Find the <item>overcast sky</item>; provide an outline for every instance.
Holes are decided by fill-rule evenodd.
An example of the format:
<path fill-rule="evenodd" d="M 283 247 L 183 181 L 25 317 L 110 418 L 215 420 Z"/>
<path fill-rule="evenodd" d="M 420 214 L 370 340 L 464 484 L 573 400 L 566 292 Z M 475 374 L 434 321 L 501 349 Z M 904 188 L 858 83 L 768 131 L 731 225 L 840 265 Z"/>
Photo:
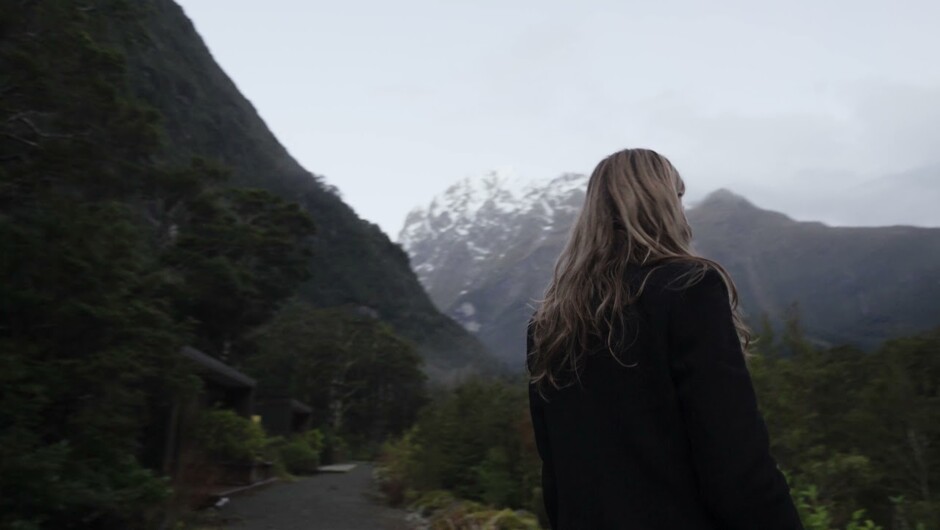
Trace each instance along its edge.
<path fill-rule="evenodd" d="M 668 156 L 684 175 L 692 201 L 719 187 L 729 187 L 764 207 L 835 224 L 907 223 L 940 226 L 940 3 L 935 0 L 638 1 L 502 0 L 343 0 L 181 0 L 213 54 L 288 150 L 308 169 L 339 188 L 347 204 L 395 238 L 409 209 L 424 204 L 459 178 L 506 167 L 527 178 L 548 179 L 566 171 L 589 172 L 602 157 L 624 147 L 650 147 Z"/>

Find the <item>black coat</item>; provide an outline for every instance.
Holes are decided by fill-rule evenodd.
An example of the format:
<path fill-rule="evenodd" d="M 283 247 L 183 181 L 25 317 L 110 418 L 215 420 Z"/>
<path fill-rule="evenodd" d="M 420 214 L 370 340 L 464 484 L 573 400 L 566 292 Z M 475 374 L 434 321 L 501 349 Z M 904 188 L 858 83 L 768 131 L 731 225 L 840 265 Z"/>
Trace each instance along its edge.
<path fill-rule="evenodd" d="M 536 441 L 542 461 L 543 496 L 553 530 L 662 529 L 689 530 L 792 530 L 803 529 L 786 482 L 769 452 L 769 440 L 733 323 L 727 289 L 719 274 L 711 269 L 700 282 L 682 291 L 669 284 L 690 265 L 671 264 L 655 271 L 625 324 L 616 334 L 623 346 L 615 349 L 619 362 L 600 342 L 588 357 L 579 384 L 547 392 L 547 403 L 530 384 L 529 400 Z M 630 277 L 639 278 L 649 269 L 636 269 Z M 528 351 L 533 347 L 529 325 Z"/>

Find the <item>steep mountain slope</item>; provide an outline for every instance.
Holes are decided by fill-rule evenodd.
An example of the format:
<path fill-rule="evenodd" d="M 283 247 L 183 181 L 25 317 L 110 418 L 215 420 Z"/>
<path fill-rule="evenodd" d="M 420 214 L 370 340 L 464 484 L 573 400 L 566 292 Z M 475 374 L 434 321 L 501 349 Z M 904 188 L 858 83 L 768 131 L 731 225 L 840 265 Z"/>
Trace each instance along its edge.
<path fill-rule="evenodd" d="M 790 304 L 796 302 L 808 331 L 820 340 L 833 343 L 856 343 L 868 348 L 887 338 L 926 329 L 940 323 L 940 229 L 898 226 L 882 227 L 830 227 L 820 223 L 796 222 L 781 214 L 760 209 L 728 191 L 723 190 L 713 194 L 689 212 L 689 220 L 695 230 L 696 244 L 702 253 L 723 263 L 733 275 L 742 293 L 742 304 L 752 315 L 764 311 L 773 319 L 781 319 Z"/>
<path fill-rule="evenodd" d="M 481 343 L 435 308 L 410 269 L 407 255 L 373 224 L 359 218 L 327 184 L 301 167 L 281 146 L 254 109 L 215 61 L 181 8 L 170 0 L 143 1 L 145 34 L 119 34 L 121 26 L 116 24 L 117 44 L 125 49 L 135 92 L 164 115 L 169 157 L 185 161 L 195 154 L 218 160 L 233 168 L 233 183 L 264 188 L 300 204 L 313 216 L 317 226 L 311 279 L 303 288 L 302 295 L 317 306 L 353 305 L 370 307 L 402 335 L 416 342 L 432 376 L 446 376 L 494 365 Z"/>
<path fill-rule="evenodd" d="M 743 307 L 753 321 L 765 312 L 778 325 L 796 303 L 806 330 L 814 339 L 826 343 L 853 343 L 868 348 L 885 339 L 940 325 L 940 229 L 905 227 L 849 228 L 795 221 L 782 214 L 759 209 L 742 197 L 721 189 L 688 211 L 698 251 L 725 264 L 741 289 Z M 475 334 L 512 367 L 521 368 L 524 325 L 550 277 L 552 268 L 583 200 L 586 176 L 566 175 L 542 185 L 532 185 L 514 194 L 494 183 L 482 185 L 466 182 L 450 188 L 427 209 L 416 210 L 409 216 L 399 238 L 411 256 L 413 266 L 437 305 Z"/>

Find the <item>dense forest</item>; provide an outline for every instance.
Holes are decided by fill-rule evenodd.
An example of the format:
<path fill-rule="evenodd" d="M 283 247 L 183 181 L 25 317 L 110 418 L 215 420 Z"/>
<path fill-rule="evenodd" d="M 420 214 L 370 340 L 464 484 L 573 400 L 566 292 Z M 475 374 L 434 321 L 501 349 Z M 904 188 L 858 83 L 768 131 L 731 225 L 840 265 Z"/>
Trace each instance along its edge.
<path fill-rule="evenodd" d="M 940 528 L 940 500 L 935 489 L 940 478 L 940 330 L 908 338 L 891 340 L 871 354 L 847 347 L 819 349 L 805 339 L 797 318 L 790 317 L 786 331 L 777 337 L 767 331 L 759 338 L 748 363 L 771 439 L 771 450 L 787 477 L 807 530 L 864 529 L 916 530 Z M 383 454 L 383 487 L 392 502 L 408 505 L 426 515 L 435 528 L 475 528 L 483 521 L 500 521 L 496 528 L 535 528 L 546 523 L 539 482 L 540 462 L 532 436 L 524 380 L 474 379 L 438 396 L 421 412 L 415 425 L 399 438 L 386 444 Z"/>
<path fill-rule="evenodd" d="M 259 379 L 259 390 L 307 400 L 318 413 L 315 430 L 300 440 L 280 440 L 266 435 L 256 423 L 225 410 L 205 410 L 192 429 L 208 457 L 273 460 L 284 468 L 313 468 L 318 457 L 366 450 L 409 425 L 424 399 L 424 376 L 415 344 L 356 304 L 319 308 L 298 296 L 318 263 L 313 251 L 319 227 L 304 209 L 267 191 L 233 183 L 230 168 L 212 159 L 167 157 L 162 114 L 133 95 L 123 50 L 147 45 L 137 3 L 114 0 L 82 6 L 66 1 L 1 3 L 0 8 L 0 236 L 4 250 L 0 255 L 0 464 L 0 528 L 142 528 L 161 525 L 184 491 L 161 471 L 159 450 L 153 452 L 161 408 L 200 392 L 201 381 L 179 353 L 188 344 Z"/>

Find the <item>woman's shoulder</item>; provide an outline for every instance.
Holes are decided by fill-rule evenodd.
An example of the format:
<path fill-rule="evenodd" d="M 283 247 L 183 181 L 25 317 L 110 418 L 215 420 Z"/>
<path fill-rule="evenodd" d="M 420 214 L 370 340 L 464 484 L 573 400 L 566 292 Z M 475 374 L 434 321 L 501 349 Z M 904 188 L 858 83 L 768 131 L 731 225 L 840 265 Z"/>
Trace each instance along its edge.
<path fill-rule="evenodd" d="M 634 277 L 645 282 L 647 287 L 659 288 L 673 290 L 680 290 L 702 282 L 709 282 L 720 281 L 722 277 L 716 264 L 709 260 L 698 258 L 673 258 L 648 264 L 636 270 Z"/>
<path fill-rule="evenodd" d="M 667 322 L 681 314 L 686 314 L 691 310 L 697 313 L 721 309 L 728 299 L 726 284 L 718 268 L 707 260 L 700 261 L 692 259 L 686 260 L 677 259 L 654 264 L 645 271 L 647 277 L 636 301 L 638 309 L 649 318 L 649 322 L 658 327 L 668 325 Z"/>
<path fill-rule="evenodd" d="M 651 303 L 655 305 L 672 305 L 676 300 L 701 291 L 727 296 L 727 288 L 725 279 L 717 264 L 709 260 L 690 258 L 686 259 L 676 258 L 648 265 L 642 269 L 637 271 L 632 280 L 640 293 L 640 298 L 647 303 Z"/>

